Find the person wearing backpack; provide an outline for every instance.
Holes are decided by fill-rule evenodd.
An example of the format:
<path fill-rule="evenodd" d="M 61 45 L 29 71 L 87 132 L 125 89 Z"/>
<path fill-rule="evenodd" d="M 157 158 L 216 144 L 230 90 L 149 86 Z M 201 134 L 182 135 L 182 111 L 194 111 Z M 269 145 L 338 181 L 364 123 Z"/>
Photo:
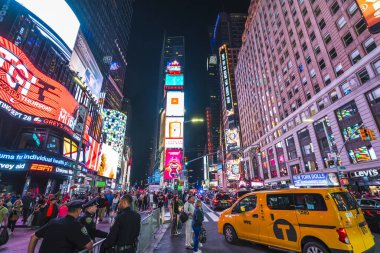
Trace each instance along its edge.
<path fill-rule="evenodd" d="M 193 249 L 193 245 L 192 247 L 193 242 L 193 238 L 192 223 L 194 211 L 195 209 L 194 204 L 195 200 L 194 196 L 189 196 L 187 201 L 184 206 L 183 211 L 188 215 L 188 219 L 185 223 L 185 237 L 186 235 L 185 245 L 186 249 Z"/>
<path fill-rule="evenodd" d="M 195 208 L 192 223 L 192 228 L 194 232 L 194 245 L 193 252 L 196 253 L 200 253 L 202 252 L 198 249 L 199 245 L 199 236 L 202 225 L 204 218 L 204 216 L 202 208 L 202 204 L 201 200 L 197 200 L 195 206 Z"/>

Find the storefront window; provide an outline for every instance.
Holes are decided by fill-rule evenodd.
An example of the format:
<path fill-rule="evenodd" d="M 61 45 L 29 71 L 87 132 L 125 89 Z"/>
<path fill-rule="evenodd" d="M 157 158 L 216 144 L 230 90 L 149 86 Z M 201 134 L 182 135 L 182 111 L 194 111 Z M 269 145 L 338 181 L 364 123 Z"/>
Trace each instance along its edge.
<path fill-rule="evenodd" d="M 60 153 L 60 149 L 61 143 L 59 138 L 51 135 L 48 136 L 47 145 L 47 150 L 51 152 L 53 152 L 58 154 Z"/>
<path fill-rule="evenodd" d="M 299 164 L 294 164 L 296 165 L 292 165 L 291 164 L 290 169 L 292 173 L 292 175 L 296 175 L 301 173 L 300 167 Z"/>
<path fill-rule="evenodd" d="M 77 147 L 76 143 L 71 140 L 70 139 L 65 137 L 64 139 L 63 146 L 63 150 L 64 156 L 65 156 L 72 159 L 76 159 L 77 155 Z"/>
<path fill-rule="evenodd" d="M 314 161 L 308 161 L 304 163 L 305 167 L 305 171 L 308 172 L 316 171 L 318 170 L 318 166 L 316 162 Z"/>
<path fill-rule="evenodd" d="M 354 101 L 351 101 L 351 102 L 338 109 L 336 112 L 337 117 L 339 121 L 341 121 L 349 118 L 353 116 L 358 113 L 358 109 Z"/>
<path fill-rule="evenodd" d="M 38 131 L 34 131 L 32 132 L 28 132 L 22 133 L 21 138 L 19 144 L 19 148 L 22 149 L 34 149 L 41 150 L 44 148 L 46 137 L 46 132 Z"/>
<path fill-rule="evenodd" d="M 367 98 L 372 112 L 375 120 L 379 129 L 380 129 L 380 87 L 378 87 L 367 93 Z"/>
<path fill-rule="evenodd" d="M 363 122 L 360 122 L 353 125 L 347 127 L 342 130 L 344 131 L 342 131 L 345 141 L 352 140 L 356 139 L 360 137 L 360 133 L 359 128 L 362 123 Z"/>
<path fill-rule="evenodd" d="M 377 159 L 376 155 L 372 146 L 361 146 L 363 147 L 356 148 L 349 150 L 348 151 L 349 156 L 351 163 L 355 164 L 358 163 L 372 160 Z"/>
<path fill-rule="evenodd" d="M 313 148 L 312 143 L 308 143 L 310 144 L 303 145 L 302 148 L 302 153 L 305 155 L 309 155 L 313 153 Z"/>
<path fill-rule="evenodd" d="M 283 167 L 281 168 L 280 169 L 280 176 L 283 177 L 288 176 L 288 172 L 287 168 Z"/>

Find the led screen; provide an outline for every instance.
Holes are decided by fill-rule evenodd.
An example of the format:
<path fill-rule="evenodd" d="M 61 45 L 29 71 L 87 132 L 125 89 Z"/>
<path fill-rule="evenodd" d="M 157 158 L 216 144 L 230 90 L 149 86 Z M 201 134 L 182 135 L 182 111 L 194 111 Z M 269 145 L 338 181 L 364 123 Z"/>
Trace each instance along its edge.
<path fill-rule="evenodd" d="M 226 165 L 227 169 L 226 172 L 227 176 L 227 179 L 231 181 L 235 181 L 240 180 L 240 160 L 238 159 L 234 159 L 236 160 L 228 160 Z"/>
<path fill-rule="evenodd" d="M 233 128 L 231 129 L 227 129 L 225 130 L 226 146 L 228 152 L 231 152 L 240 148 L 240 143 L 239 132 L 237 128 Z"/>
<path fill-rule="evenodd" d="M 345 141 L 350 140 L 352 140 L 360 137 L 360 133 L 359 128 L 360 124 L 358 123 L 347 127 L 343 129 L 343 134 Z"/>
<path fill-rule="evenodd" d="M 174 91 L 169 91 L 167 92 L 166 105 L 166 116 L 184 116 L 184 92 Z"/>
<path fill-rule="evenodd" d="M 106 144 L 102 145 L 101 155 L 98 168 L 98 176 L 102 176 L 107 178 L 116 179 L 117 169 L 119 158 L 119 153 L 116 151 L 110 146 Z"/>
<path fill-rule="evenodd" d="M 96 99 L 97 101 L 99 98 L 103 81 L 103 77 L 92 53 L 82 33 L 80 32 L 77 37 L 74 49 L 72 53 L 71 58 L 69 63 L 70 69 L 74 71 L 74 72 L 78 72 L 78 75 L 84 83 L 89 89 Z"/>
<path fill-rule="evenodd" d="M 127 120 L 127 116 L 119 111 L 115 110 L 108 109 L 104 109 L 103 116 L 103 124 L 102 131 L 104 134 L 105 138 L 105 142 L 109 145 L 115 150 L 120 153 L 122 153 L 124 145 L 124 139 L 126 127 Z"/>
<path fill-rule="evenodd" d="M 182 74 L 176 75 L 167 74 L 165 80 L 165 85 L 168 86 L 183 86 L 184 84 L 184 76 Z"/>
<path fill-rule="evenodd" d="M 227 45 L 223 45 L 223 46 L 219 48 L 220 66 L 221 78 L 223 86 L 224 95 L 224 99 L 226 111 L 226 115 L 229 116 L 234 114 L 233 102 L 232 95 L 230 79 L 230 75 L 228 61 L 228 52 Z"/>
<path fill-rule="evenodd" d="M 183 155 L 182 150 L 176 149 L 167 149 L 165 153 L 165 164 L 164 179 L 167 180 L 177 179 L 182 172 L 182 159 Z"/>
<path fill-rule="evenodd" d="M 71 50 L 73 49 L 80 25 L 79 21 L 67 3 L 63 0 L 15 0 L 18 2 L 43 21 L 53 30 L 55 31 Z"/>
<path fill-rule="evenodd" d="M 51 125 L 62 129 L 72 135 L 77 122 L 79 107 L 77 102 L 64 86 L 37 70 L 21 50 L 9 41 L 0 36 L 0 108 L 15 118 L 23 120 L 31 123 Z"/>
<path fill-rule="evenodd" d="M 183 139 L 183 128 L 184 118 L 182 117 L 166 117 L 165 130 L 165 138 L 168 139 Z"/>
<path fill-rule="evenodd" d="M 370 153 L 367 148 L 368 147 L 363 146 L 363 147 L 356 148 L 351 150 L 349 150 L 349 153 L 350 157 L 354 162 L 355 163 L 366 161 L 368 161 L 372 160 L 371 157 Z"/>
<path fill-rule="evenodd" d="M 86 147 L 85 154 L 86 160 L 85 164 L 88 169 L 93 170 L 97 170 L 98 166 L 98 162 L 100 155 L 100 144 L 95 140 L 91 137 L 90 138 L 88 144 Z"/>

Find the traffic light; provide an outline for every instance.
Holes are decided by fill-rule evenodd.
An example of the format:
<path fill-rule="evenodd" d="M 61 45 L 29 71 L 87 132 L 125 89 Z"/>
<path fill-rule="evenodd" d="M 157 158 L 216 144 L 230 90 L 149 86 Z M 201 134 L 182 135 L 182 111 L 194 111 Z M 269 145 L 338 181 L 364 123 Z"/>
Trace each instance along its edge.
<path fill-rule="evenodd" d="M 361 138 L 363 141 L 370 140 L 370 135 L 369 137 L 368 129 L 364 128 L 361 128 L 360 131 Z"/>
<path fill-rule="evenodd" d="M 256 154 L 260 156 L 261 156 L 261 148 L 260 147 L 256 147 Z"/>
<path fill-rule="evenodd" d="M 179 181 L 178 183 L 178 181 L 180 180 L 176 179 L 174 181 L 174 190 L 178 190 Z"/>

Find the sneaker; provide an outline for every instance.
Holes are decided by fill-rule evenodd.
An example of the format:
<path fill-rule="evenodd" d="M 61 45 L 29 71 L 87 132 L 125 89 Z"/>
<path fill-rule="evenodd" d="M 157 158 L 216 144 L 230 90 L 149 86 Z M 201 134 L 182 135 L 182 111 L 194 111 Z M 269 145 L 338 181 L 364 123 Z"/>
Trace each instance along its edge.
<path fill-rule="evenodd" d="M 203 247 L 203 244 L 201 243 L 199 243 L 199 247 Z"/>
<path fill-rule="evenodd" d="M 194 250 L 193 249 L 193 247 L 189 245 L 186 245 L 186 249 Z"/>
<path fill-rule="evenodd" d="M 197 249 L 199 250 L 195 252 L 195 251 L 192 252 L 196 253 L 202 253 L 201 250 Z"/>

